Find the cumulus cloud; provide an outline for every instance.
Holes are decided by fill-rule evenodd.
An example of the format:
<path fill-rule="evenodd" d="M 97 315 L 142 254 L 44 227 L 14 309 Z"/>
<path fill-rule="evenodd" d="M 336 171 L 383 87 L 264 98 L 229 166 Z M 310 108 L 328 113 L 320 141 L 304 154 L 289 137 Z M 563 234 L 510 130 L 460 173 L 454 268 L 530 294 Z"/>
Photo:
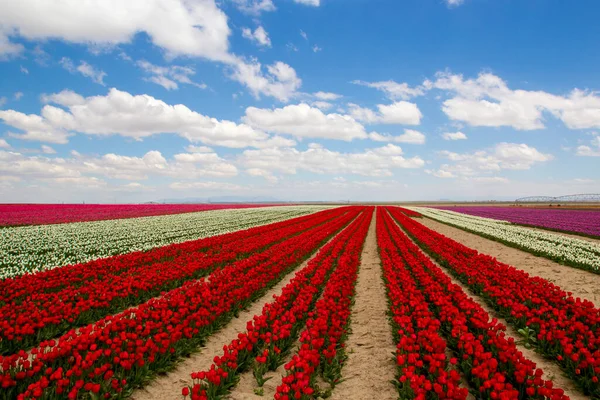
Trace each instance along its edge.
<path fill-rule="evenodd" d="M 140 60 L 135 63 L 150 76 L 145 78 L 145 80 L 158 84 L 168 90 L 174 90 L 179 88 L 178 83 L 191 85 L 203 89 L 207 88 L 207 84 L 193 82 L 190 78 L 196 74 L 194 69 L 190 67 L 178 66 L 172 66 L 164 67 L 155 65 L 145 60 Z"/>
<path fill-rule="evenodd" d="M 7 149 L 11 148 L 10 144 L 4 139 L 0 139 L 0 149 Z"/>
<path fill-rule="evenodd" d="M 196 112 L 181 104 L 170 105 L 149 95 L 135 95 L 112 88 L 106 96 L 96 96 L 84 97 L 71 91 L 66 91 L 43 97 L 48 104 L 42 108 L 41 115 L 28 115 L 12 110 L 0 111 L 0 118 L 7 124 L 26 133 L 11 135 L 18 138 L 53 143 L 66 143 L 70 134 L 77 132 L 93 135 L 119 135 L 139 139 L 162 133 L 174 133 L 193 142 L 200 142 L 211 145 L 239 148 L 250 146 L 261 147 L 268 141 L 281 141 L 247 125 L 209 117 Z M 60 108 L 52 104 L 66 108 Z"/>
<path fill-rule="evenodd" d="M 600 157 L 600 135 L 594 133 L 594 138 L 590 141 L 590 145 L 584 145 L 578 146 L 576 151 L 576 155 L 581 156 L 596 157 Z"/>
<path fill-rule="evenodd" d="M 85 1 L 67 0 L 56 4 L 44 3 L 39 5 L 37 0 L 24 0 L 14 4 L 0 3 L 0 56 L 20 51 L 22 46 L 10 42 L 10 36 L 39 41 L 51 38 L 73 43 L 87 44 L 93 48 L 111 48 L 118 45 L 131 43 L 138 33 L 146 33 L 154 45 L 163 50 L 166 58 L 171 59 L 181 56 L 202 58 L 225 64 L 230 72 L 229 76 L 247 87 L 254 96 L 271 96 L 286 102 L 302 84 L 292 67 L 280 61 L 267 66 L 265 71 L 257 60 L 240 57 L 229 51 L 229 37 L 231 33 L 225 14 L 213 0 L 190 1 L 186 0 L 133 0 L 129 1 L 111 0 L 104 1 L 96 0 Z M 236 6 L 250 13 L 258 13 L 275 9 L 270 0 L 236 0 Z M 86 63 L 76 67 L 71 63 L 70 68 L 101 83 L 104 75 Z M 155 74 L 151 80 L 173 90 L 176 80 L 166 74 Z M 40 47 L 36 46 L 36 52 L 46 54 Z M 35 9 L 35 14 L 29 11 Z"/>
<path fill-rule="evenodd" d="M 418 131 L 410 129 L 405 129 L 404 134 L 400 135 L 394 136 L 387 134 L 381 134 L 374 132 L 369 134 L 369 138 L 372 140 L 382 142 L 408 143 L 411 144 L 424 144 L 426 141 L 426 136 L 422 133 Z"/>
<path fill-rule="evenodd" d="M 18 52 L 17 45 L 9 41 L 9 36 L 22 37 L 29 40 L 61 39 L 67 42 L 99 46 L 114 46 L 131 42 L 134 36 L 140 32 L 145 32 L 154 45 L 164 49 L 170 57 L 183 55 L 203 57 L 211 60 L 222 61 L 230 58 L 228 51 L 228 38 L 230 31 L 227 22 L 227 17 L 217 6 L 213 0 L 191 2 L 183 0 L 131 0 L 127 1 L 113 0 L 95 0 L 89 1 L 67 0 L 56 3 L 31 0 L 21 0 L 17 2 L 0 2 L 0 49 L 5 53 Z"/>
<path fill-rule="evenodd" d="M 317 7 L 320 6 L 320 0 L 294 0 L 295 3 L 301 4 L 309 6 L 313 6 Z"/>
<path fill-rule="evenodd" d="M 311 144 L 307 150 L 303 151 L 293 148 L 288 148 L 253 150 L 246 150 L 239 158 L 238 162 L 249 170 L 253 176 L 263 176 L 273 181 L 275 173 L 290 174 L 295 174 L 299 171 L 306 171 L 319 174 L 350 174 L 366 176 L 392 176 L 395 169 L 416 169 L 424 166 L 424 162 L 420 157 L 404 158 L 402 148 L 393 144 L 389 144 L 383 147 L 368 149 L 362 152 L 350 153 L 344 153 L 327 149 L 317 144 Z"/>
<path fill-rule="evenodd" d="M 272 109 L 263 109 L 252 107 L 247 108 L 243 121 L 252 127 L 274 133 L 291 135 L 302 138 L 324 138 L 350 141 L 354 139 L 364 139 L 368 136 L 363 126 L 350 116 L 335 113 L 326 114 L 317 108 L 302 103 L 297 105 L 289 105 L 282 108 Z"/>
<path fill-rule="evenodd" d="M 127 156 L 111 153 L 100 156 L 88 156 L 77 153 L 68 158 L 41 156 L 30 156 L 16 152 L 0 150 L 0 171 L 2 175 L 24 179 L 30 182 L 41 181 L 53 183 L 75 183 L 89 185 L 104 184 L 106 179 L 113 179 L 137 182 L 157 177 L 165 177 L 181 180 L 196 180 L 208 177 L 217 178 L 230 178 L 239 174 L 236 166 L 220 157 L 211 148 L 205 148 L 202 153 L 189 152 L 176 154 L 171 160 L 167 160 L 159 151 L 150 151 L 140 157 L 134 156 Z M 51 148 L 44 146 L 43 152 L 49 155 L 54 154 Z"/>
<path fill-rule="evenodd" d="M 316 102 L 311 102 L 311 105 L 324 111 L 331 109 L 333 106 L 333 104 L 325 101 L 314 101 Z"/>
<path fill-rule="evenodd" d="M 352 103 L 348 104 L 350 115 L 359 121 L 369 124 L 396 124 L 419 125 L 422 115 L 416 104 L 405 101 L 400 101 L 387 105 L 381 104 L 377 105 L 377 112 L 369 108 L 364 108 Z"/>
<path fill-rule="evenodd" d="M 333 101 L 341 98 L 343 96 L 335 93 L 319 91 L 320 92 L 313 93 L 313 96 L 320 100 L 327 101 Z"/>
<path fill-rule="evenodd" d="M 449 7 L 456 7 L 462 5 L 464 2 L 464 0 L 444 0 L 448 6 Z"/>
<path fill-rule="evenodd" d="M 543 91 L 511 90 L 502 78 L 490 73 L 482 73 L 475 79 L 466 79 L 461 75 L 452 74 L 447 72 L 437 73 L 435 81 L 425 81 L 424 86 L 428 89 L 439 89 L 452 93 L 456 96 L 444 101 L 442 109 L 450 119 L 467 123 L 474 126 L 485 126 L 492 127 L 509 126 L 519 130 L 532 130 L 545 128 L 544 119 L 544 112 L 551 114 L 562 121 L 569 129 L 580 129 L 600 127 L 600 96 L 593 92 L 575 89 L 565 96 L 551 94 Z"/>
<path fill-rule="evenodd" d="M 351 83 L 372 88 L 382 91 L 387 97 L 393 100 L 401 99 L 405 100 L 425 94 L 425 88 L 421 86 L 415 87 L 411 87 L 406 83 L 400 83 L 390 80 L 386 81 L 370 82 L 359 80 L 355 80 Z"/>
<path fill-rule="evenodd" d="M 249 28 L 242 28 L 242 36 L 247 39 L 262 47 L 271 47 L 271 41 L 265 29 L 261 25 L 253 31 Z"/>
<path fill-rule="evenodd" d="M 41 147 L 42 153 L 47 154 L 54 154 L 57 152 L 51 147 L 46 145 L 42 145 Z"/>
<path fill-rule="evenodd" d="M 442 134 L 442 138 L 445 140 L 453 141 L 460 140 L 466 140 L 467 138 L 466 134 L 462 132 L 447 132 Z"/>
<path fill-rule="evenodd" d="M 296 92 L 302 83 L 301 79 L 297 76 L 296 71 L 290 66 L 282 62 L 277 62 L 271 65 L 267 66 L 267 73 L 265 74 L 260 63 L 256 59 L 246 60 L 237 57 L 231 67 L 232 69 L 231 78 L 245 85 L 257 99 L 262 95 L 270 96 L 276 98 L 281 101 L 288 101 Z"/>
<path fill-rule="evenodd" d="M 554 157 L 550 154 L 545 154 L 533 147 L 524 144 L 508 143 L 505 142 L 497 144 L 493 148 L 467 153 L 458 153 L 447 151 L 438 152 L 441 156 L 454 164 L 444 164 L 437 170 L 428 170 L 427 172 L 435 176 L 445 178 L 453 178 L 459 176 L 464 176 L 474 177 L 482 174 L 498 172 L 502 170 L 527 170 L 531 168 L 536 164 L 550 161 Z"/>
<path fill-rule="evenodd" d="M 234 3 L 239 10 L 247 14 L 254 16 L 259 16 L 263 12 L 269 12 L 277 10 L 275 6 L 271 0 L 233 0 Z"/>
<path fill-rule="evenodd" d="M 89 78 L 96 83 L 105 86 L 103 79 L 107 75 L 104 71 L 98 70 L 86 62 L 85 61 L 81 61 L 77 68 L 72 61 L 72 60 L 67 57 L 63 57 L 59 63 L 68 71 L 73 74 L 78 73 L 84 76 Z"/>

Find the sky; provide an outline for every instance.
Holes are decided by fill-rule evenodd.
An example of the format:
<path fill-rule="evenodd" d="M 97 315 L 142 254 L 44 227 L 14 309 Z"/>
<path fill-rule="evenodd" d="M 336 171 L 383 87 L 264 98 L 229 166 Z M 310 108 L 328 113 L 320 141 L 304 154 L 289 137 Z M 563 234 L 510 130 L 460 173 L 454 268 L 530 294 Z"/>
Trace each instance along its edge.
<path fill-rule="evenodd" d="M 579 193 L 600 193 L 600 23 L 600 2 L 593 0 L 217 0 L 19 0 L 0 0 L 0 202 L 130 203 L 174 199 L 220 199 L 294 201 L 510 200 L 531 195 L 556 196 Z"/>

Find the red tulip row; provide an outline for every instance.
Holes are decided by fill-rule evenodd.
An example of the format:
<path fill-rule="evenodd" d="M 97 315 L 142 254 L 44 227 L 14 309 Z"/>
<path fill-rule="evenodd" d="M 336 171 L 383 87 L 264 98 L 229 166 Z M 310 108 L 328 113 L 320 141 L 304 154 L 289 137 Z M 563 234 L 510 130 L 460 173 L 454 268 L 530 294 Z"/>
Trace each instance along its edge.
<path fill-rule="evenodd" d="M 407 216 L 415 218 L 414 217 L 418 218 L 423 217 L 421 216 L 423 215 L 418 212 L 408 209 L 401 207 L 397 207 L 399 210 Z"/>
<path fill-rule="evenodd" d="M 147 265 L 172 259 L 179 256 L 183 253 L 218 253 L 223 245 L 253 237 L 272 233 L 276 229 L 280 229 L 310 220 L 318 215 L 325 215 L 333 212 L 335 215 L 344 208 L 337 208 L 279 222 L 216 236 L 164 246 L 146 251 L 139 251 L 100 259 L 80 264 L 66 266 L 49 270 L 45 270 L 35 274 L 26 274 L 17 276 L 0 281 L 0 304 L 29 296 L 32 290 L 45 293 L 54 292 L 66 287 L 84 285 L 102 278 L 106 273 L 116 274 L 125 271 L 133 265 Z"/>
<path fill-rule="evenodd" d="M 334 209 L 309 216 L 270 225 L 271 230 L 261 227 L 222 236 L 169 246 L 165 249 L 155 249 L 146 254 L 141 254 L 119 256 L 114 264 L 108 259 L 80 265 L 81 275 L 75 275 L 74 284 L 65 279 L 62 289 L 56 287 L 49 291 L 40 290 L 35 283 L 39 282 L 39 274 L 30 276 L 33 282 L 28 289 L 31 294 L 24 298 L 13 299 L 0 308 L 0 354 L 4 355 L 39 344 L 41 340 L 50 339 L 74 327 L 86 325 L 104 317 L 142 303 L 163 292 L 179 287 L 186 281 L 203 277 L 232 261 L 245 258 L 280 241 L 294 236 L 309 228 L 343 215 L 348 209 Z M 66 270 L 65 277 L 71 277 L 78 266 L 70 266 L 47 272 Z M 140 262 L 140 258 L 156 261 L 151 264 Z M 22 284 L 26 282 L 26 277 L 18 281 Z"/>
<path fill-rule="evenodd" d="M 356 217 L 360 210 L 352 208 L 343 216 L 308 230 L 274 245 L 250 258 L 240 260 L 213 273 L 209 282 L 203 279 L 186 283 L 181 287 L 118 315 L 107 317 L 78 331 L 72 330 L 57 340 L 48 342 L 46 346 L 36 348 L 29 354 L 23 351 L 8 357 L 0 357 L 1 370 L 0 381 L 5 397 L 24 399 L 45 397 L 45 399 L 84 396 L 118 396 L 129 393 L 133 388 L 147 381 L 151 376 L 170 367 L 177 358 L 188 354 L 203 342 L 208 335 L 228 321 L 240 310 L 262 295 L 288 272 L 297 266 L 328 239 Z"/>
<path fill-rule="evenodd" d="M 408 269 L 430 305 L 431 309 L 438 318 L 449 345 L 460 356 L 458 366 L 472 386 L 479 391 L 478 397 L 489 399 L 568 399 L 562 389 L 553 388 L 553 382 L 541 379 L 543 372 L 539 369 L 518 350 L 513 339 L 505 336 L 505 327 L 493 319 L 458 286 L 452 283 L 449 277 L 426 256 L 419 249 L 399 228 L 387 214 L 389 228 L 404 266 Z M 408 219 L 397 210 L 391 211 Z"/>
<path fill-rule="evenodd" d="M 395 244 L 390 233 L 390 217 L 384 212 L 377 212 L 377 237 L 390 311 L 394 340 L 397 346 L 396 359 L 398 370 L 396 385 L 402 399 L 426 399 L 435 394 L 436 398 L 451 399 L 466 399 L 469 390 L 459 387 L 460 375 L 454 368 L 450 368 L 450 364 L 456 364 L 456 358 L 448 359 L 446 352 L 447 344 L 440 334 L 441 323 L 430 310 L 424 294 L 420 291 L 407 266 L 407 262 L 398 251 L 403 242 L 398 240 L 398 231 L 393 229 Z"/>
<path fill-rule="evenodd" d="M 338 265 L 332 276 L 326 285 L 322 298 L 317 301 L 315 309 L 306 323 L 306 328 L 300 335 L 300 349 L 284 367 L 289 372 L 282 380 L 282 384 L 277 387 L 275 399 L 279 400 L 300 399 L 313 399 L 320 390 L 315 381 L 318 373 L 333 387 L 340 381 L 342 366 L 346 359 L 344 348 L 351 311 L 351 306 L 355 291 L 355 287 L 362 248 L 373 216 L 373 208 L 370 208 L 359 229 L 359 233 L 351 237 L 344 252 L 338 260 Z"/>
<path fill-rule="evenodd" d="M 493 258 L 470 249 L 406 217 L 396 210 L 390 209 L 394 217 L 419 244 L 460 280 L 481 296 L 517 329 L 527 329 L 535 333 L 531 344 L 537 347 L 539 351 L 557 362 L 585 393 L 593 397 L 600 397 L 600 315 L 600 309 L 594 307 L 591 302 L 573 298 L 571 294 L 564 291 L 557 286 L 539 277 L 533 277 L 523 271 L 499 262 Z"/>
<path fill-rule="evenodd" d="M 215 359 L 215 363 L 206 371 L 192 373 L 194 384 L 191 389 L 191 399 L 216 399 L 226 394 L 236 383 L 241 373 L 252 367 L 259 386 L 264 383 L 264 373 L 269 370 L 274 370 L 282 363 L 285 356 L 291 348 L 319 296 L 331 273 L 336 275 L 348 254 L 354 250 L 353 244 L 364 241 L 372 213 L 372 207 L 356 219 L 353 223 L 321 249 L 319 253 L 283 288 L 280 296 L 276 296 L 274 301 L 265 305 L 260 316 L 255 316 L 247 325 L 247 331 L 224 347 L 224 355 Z M 190 393 L 190 388 L 183 388 L 183 394 Z"/>

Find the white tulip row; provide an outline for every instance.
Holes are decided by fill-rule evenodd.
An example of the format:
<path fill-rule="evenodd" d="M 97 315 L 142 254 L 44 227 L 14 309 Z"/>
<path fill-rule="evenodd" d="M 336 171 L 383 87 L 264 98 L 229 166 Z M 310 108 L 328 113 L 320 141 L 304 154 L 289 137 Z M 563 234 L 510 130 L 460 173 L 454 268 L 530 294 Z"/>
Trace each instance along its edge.
<path fill-rule="evenodd" d="M 568 237 L 563 235 L 531 229 L 512 224 L 509 222 L 473 216 L 447 210 L 441 210 L 423 207 L 406 207 L 423 215 L 441 222 L 447 223 L 463 229 L 484 235 L 532 253 L 543 256 L 567 264 L 594 271 L 600 271 L 600 246 L 590 241 Z"/>
<path fill-rule="evenodd" d="M 6 228 L 0 230 L 0 279 L 71 264 L 80 263 L 110 256 L 153 248 L 217 235 L 284 220 L 320 211 L 332 207 L 326 206 L 281 206 L 241 209 L 231 209 L 148 217 L 86 222 Z"/>

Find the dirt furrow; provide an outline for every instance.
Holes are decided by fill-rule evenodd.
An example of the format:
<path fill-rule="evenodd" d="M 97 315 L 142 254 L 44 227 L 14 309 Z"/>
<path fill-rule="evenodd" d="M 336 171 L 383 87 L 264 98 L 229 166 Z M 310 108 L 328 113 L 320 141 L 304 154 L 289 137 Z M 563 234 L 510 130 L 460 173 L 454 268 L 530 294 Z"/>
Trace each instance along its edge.
<path fill-rule="evenodd" d="M 346 347 L 348 358 L 342 370 L 343 381 L 334 388 L 331 400 L 356 399 L 376 399 L 381 400 L 398 398 L 398 394 L 392 383 L 396 369 L 393 357 L 395 349 L 390 325 L 387 316 L 388 309 L 385 286 L 383 281 L 376 236 L 376 214 L 374 213 L 361 257 L 361 263 L 359 269 L 355 300 L 351 316 L 351 332 L 346 343 Z"/>

